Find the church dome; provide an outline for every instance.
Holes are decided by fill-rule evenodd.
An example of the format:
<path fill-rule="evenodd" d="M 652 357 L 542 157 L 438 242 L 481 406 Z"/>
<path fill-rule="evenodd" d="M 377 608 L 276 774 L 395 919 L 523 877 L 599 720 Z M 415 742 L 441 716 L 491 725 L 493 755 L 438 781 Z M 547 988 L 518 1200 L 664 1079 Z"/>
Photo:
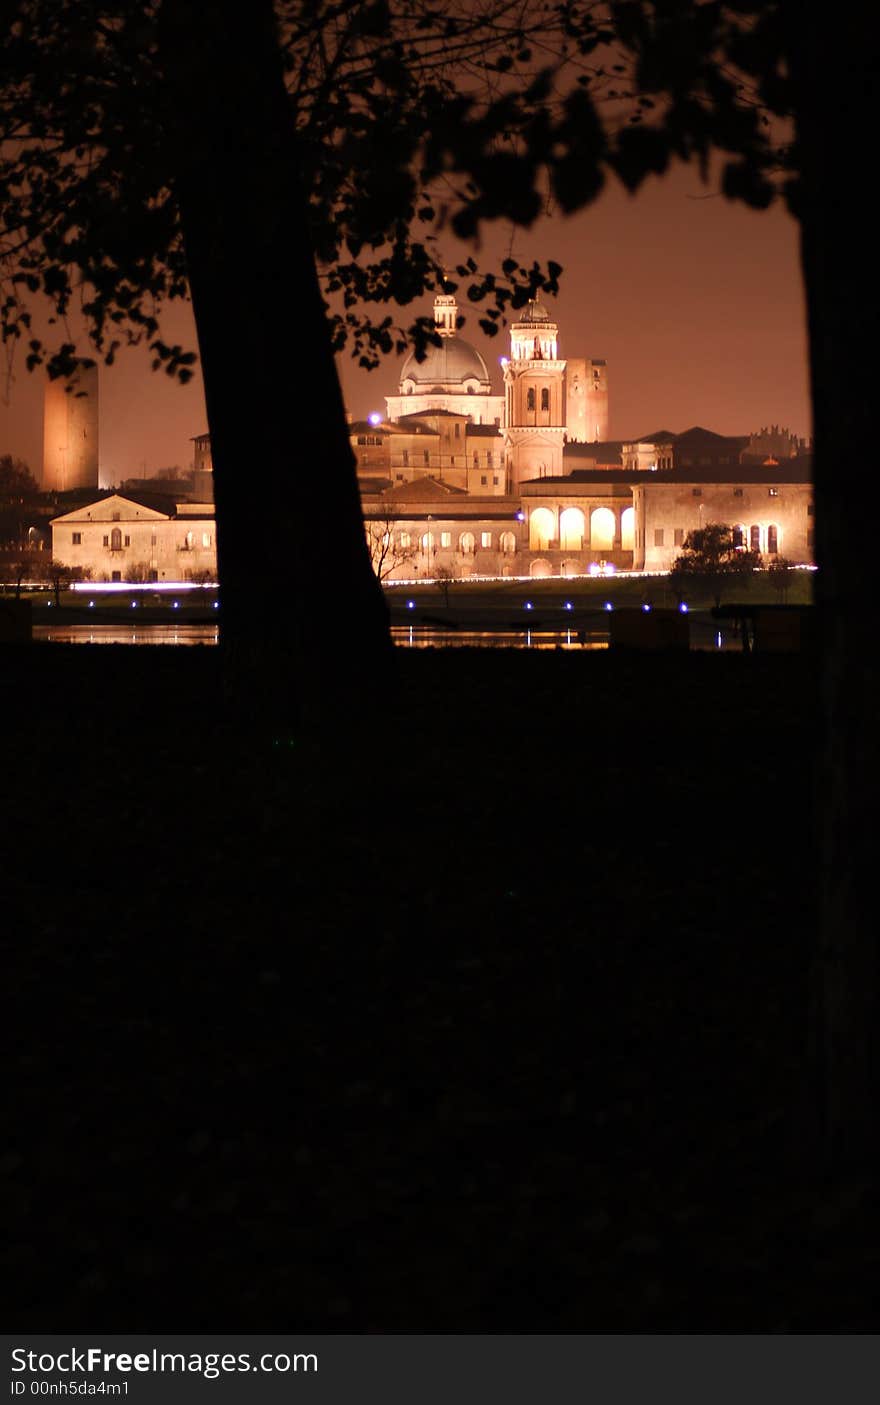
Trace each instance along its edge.
<path fill-rule="evenodd" d="M 520 323 L 537 323 L 541 322 L 545 323 L 551 321 L 550 315 L 546 308 L 540 301 L 534 300 L 530 300 L 519 319 Z"/>
<path fill-rule="evenodd" d="M 457 335 L 444 335 L 440 346 L 428 346 L 425 360 L 418 362 L 414 352 L 407 357 L 401 372 L 401 387 L 409 380 L 422 393 L 435 389 L 444 390 L 465 387 L 468 382 L 478 382 L 480 387 L 489 388 L 489 376 L 485 362 L 475 348 Z"/>

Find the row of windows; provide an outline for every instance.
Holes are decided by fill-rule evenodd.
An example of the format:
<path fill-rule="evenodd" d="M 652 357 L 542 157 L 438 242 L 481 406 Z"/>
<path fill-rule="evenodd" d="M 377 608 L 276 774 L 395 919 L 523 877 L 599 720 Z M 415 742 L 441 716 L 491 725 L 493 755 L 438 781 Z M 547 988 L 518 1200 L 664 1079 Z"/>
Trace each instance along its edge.
<path fill-rule="evenodd" d="M 779 497 L 779 487 L 772 486 L 767 489 L 767 495 L 770 497 Z M 743 490 L 740 486 L 733 488 L 733 497 L 743 497 Z M 692 494 L 695 498 L 703 496 L 703 488 L 692 488 Z"/>
<path fill-rule="evenodd" d="M 736 525 L 733 530 L 734 546 L 738 548 L 745 548 L 747 541 L 750 551 L 760 552 L 762 548 L 762 528 L 756 524 L 747 529 L 744 525 Z M 778 554 L 778 527 L 772 524 L 766 528 L 765 540 L 767 554 Z"/>
<path fill-rule="evenodd" d="M 764 550 L 769 554 L 778 554 L 779 530 L 775 524 L 768 525 L 765 530 L 758 525 L 747 527 L 741 524 L 733 528 L 734 547 L 745 549 L 747 543 L 749 549 L 756 552 Z M 665 528 L 655 528 L 653 535 L 654 547 L 663 547 L 667 544 Z M 684 528 L 674 528 L 672 544 L 677 547 L 683 545 L 685 537 Z M 641 539 L 638 544 L 642 544 Z"/>
<path fill-rule="evenodd" d="M 103 535 L 102 545 L 112 551 L 118 551 L 131 546 L 131 537 L 127 534 L 123 534 L 120 528 L 113 528 L 109 534 Z M 184 549 L 195 549 L 197 544 L 195 535 L 191 530 L 185 534 L 184 543 Z M 201 532 L 201 543 L 202 548 L 210 548 L 212 544 L 212 535 L 207 532 Z M 82 533 L 74 531 L 72 535 L 72 546 L 82 545 Z M 155 546 L 158 540 L 154 531 L 151 535 L 151 545 Z"/>
<path fill-rule="evenodd" d="M 481 486 L 488 486 L 489 477 L 486 473 L 480 476 L 480 482 Z M 395 478 L 397 482 L 402 482 L 406 481 L 406 475 L 402 473 L 396 473 Z M 500 478 L 497 474 L 492 476 L 492 482 L 493 486 L 499 486 L 500 482 Z M 474 463 L 474 469 L 479 467 L 478 463 Z M 432 478 L 437 476 L 433 474 L 426 475 Z M 451 465 L 454 466 L 454 457 Z"/>
<path fill-rule="evenodd" d="M 665 529 L 658 528 L 654 530 L 654 547 L 661 547 L 665 545 Z M 685 534 L 683 528 L 675 528 L 673 531 L 673 545 L 678 546 L 683 545 Z"/>
<path fill-rule="evenodd" d="M 402 463 L 404 467 L 411 466 L 410 451 L 405 448 L 402 452 Z M 422 455 L 423 466 L 430 466 L 432 458 L 431 452 L 426 450 Z M 473 469 L 480 468 L 480 457 L 478 452 L 474 451 L 472 455 Z M 485 456 L 486 466 L 491 469 L 494 465 L 493 453 L 489 451 Z M 450 455 L 449 462 L 451 466 L 456 466 L 456 455 Z"/>
<path fill-rule="evenodd" d="M 467 394 L 472 395 L 478 393 L 479 386 L 477 384 L 469 383 L 464 387 Z M 405 388 L 404 393 L 409 396 L 415 393 L 413 385 L 409 382 Z"/>
<path fill-rule="evenodd" d="M 450 549 L 452 545 L 452 532 L 442 530 L 440 533 L 426 532 L 416 539 L 415 543 L 422 551 L 428 552 L 437 549 Z M 458 536 L 457 549 L 464 554 L 471 554 L 476 550 L 477 540 L 476 533 L 464 532 Z M 511 553 L 516 550 L 516 535 L 512 532 L 508 531 L 500 533 L 497 544 L 499 551 Z M 412 536 L 408 531 L 401 531 L 398 535 L 397 544 L 403 550 L 409 549 L 415 544 Z M 479 535 L 479 544 L 482 549 L 492 549 L 494 544 L 492 531 L 482 531 Z"/>

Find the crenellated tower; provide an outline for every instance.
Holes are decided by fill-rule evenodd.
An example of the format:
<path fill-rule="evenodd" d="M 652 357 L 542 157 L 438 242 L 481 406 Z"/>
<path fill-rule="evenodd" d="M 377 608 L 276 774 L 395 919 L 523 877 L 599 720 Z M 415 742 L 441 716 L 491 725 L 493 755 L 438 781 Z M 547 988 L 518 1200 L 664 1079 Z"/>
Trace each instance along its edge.
<path fill-rule="evenodd" d="M 565 379 L 567 438 L 569 442 L 591 442 L 608 440 L 609 430 L 608 369 L 605 359 L 568 358 Z"/>

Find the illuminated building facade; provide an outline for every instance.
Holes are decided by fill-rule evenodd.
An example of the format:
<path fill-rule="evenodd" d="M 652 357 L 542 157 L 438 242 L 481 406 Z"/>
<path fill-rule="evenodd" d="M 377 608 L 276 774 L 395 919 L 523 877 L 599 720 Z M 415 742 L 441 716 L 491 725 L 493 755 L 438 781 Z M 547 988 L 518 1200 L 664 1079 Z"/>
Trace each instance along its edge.
<path fill-rule="evenodd" d="M 178 503 L 171 512 L 114 492 L 104 498 L 85 504 L 52 520 L 52 559 L 70 568 L 80 568 L 92 581 L 182 581 L 215 578 L 217 566 L 214 509 L 211 503 Z"/>
<path fill-rule="evenodd" d="M 621 442 L 608 440 L 608 375 L 605 360 L 561 357 L 557 325 L 541 302 L 530 302 L 510 331 L 510 356 L 501 359 L 505 395 L 493 399 L 484 361 L 456 332 L 457 311 L 454 299 L 445 295 L 435 301 L 435 320 L 442 342 L 420 365 L 411 354 L 403 364 L 398 395 L 386 398 L 387 415 L 350 425 L 371 551 L 378 541 L 384 579 L 434 576 L 576 576 L 597 568 L 667 570 L 689 532 L 710 521 L 735 526 L 744 546 L 806 564 L 814 557 L 809 454 L 756 463 L 749 450 L 765 436 L 722 436 L 698 426 L 679 434 L 663 429 Z"/>
<path fill-rule="evenodd" d="M 767 430 L 756 436 L 722 436 L 697 426 L 679 434 L 663 429 L 626 440 L 608 440 L 608 379 L 604 361 L 562 358 L 557 326 L 541 303 L 531 302 L 511 329 L 509 358 L 502 358 L 504 394 L 494 396 L 485 362 L 458 334 L 455 300 L 444 296 L 434 304 L 441 344 L 420 364 L 410 355 L 403 364 L 398 394 L 387 398 L 388 415 L 350 423 L 368 540 L 383 579 L 498 576 L 571 577 L 599 568 L 668 570 L 689 532 L 712 521 L 735 527 L 743 546 L 804 564 L 813 560 L 813 512 L 809 454 L 755 458 L 769 443 Z M 185 579 L 216 571 L 210 438 L 205 433 L 194 438 L 195 503 L 177 503 L 172 511 L 119 493 L 56 518 L 52 525 L 54 559 L 90 570 L 95 579 Z M 804 447 L 785 431 L 775 431 L 771 447 Z"/>

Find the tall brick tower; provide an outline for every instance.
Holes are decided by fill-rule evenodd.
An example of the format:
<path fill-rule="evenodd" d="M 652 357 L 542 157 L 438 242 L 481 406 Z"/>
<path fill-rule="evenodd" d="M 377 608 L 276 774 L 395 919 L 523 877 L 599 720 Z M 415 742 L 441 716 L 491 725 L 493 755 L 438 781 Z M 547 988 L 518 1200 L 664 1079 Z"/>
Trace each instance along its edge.
<path fill-rule="evenodd" d="M 98 368 L 94 366 L 80 366 L 73 380 L 62 378 L 47 381 L 44 394 L 44 421 L 42 491 L 66 491 L 76 488 L 98 488 Z"/>
<path fill-rule="evenodd" d="M 557 337 L 558 329 L 543 304 L 534 300 L 529 302 L 519 321 L 511 327 L 511 358 L 504 363 L 505 400 L 505 458 L 509 491 L 515 492 L 525 480 L 561 475 L 563 470 L 563 445 L 566 433 L 565 402 L 565 378 L 566 362 L 558 357 Z"/>

